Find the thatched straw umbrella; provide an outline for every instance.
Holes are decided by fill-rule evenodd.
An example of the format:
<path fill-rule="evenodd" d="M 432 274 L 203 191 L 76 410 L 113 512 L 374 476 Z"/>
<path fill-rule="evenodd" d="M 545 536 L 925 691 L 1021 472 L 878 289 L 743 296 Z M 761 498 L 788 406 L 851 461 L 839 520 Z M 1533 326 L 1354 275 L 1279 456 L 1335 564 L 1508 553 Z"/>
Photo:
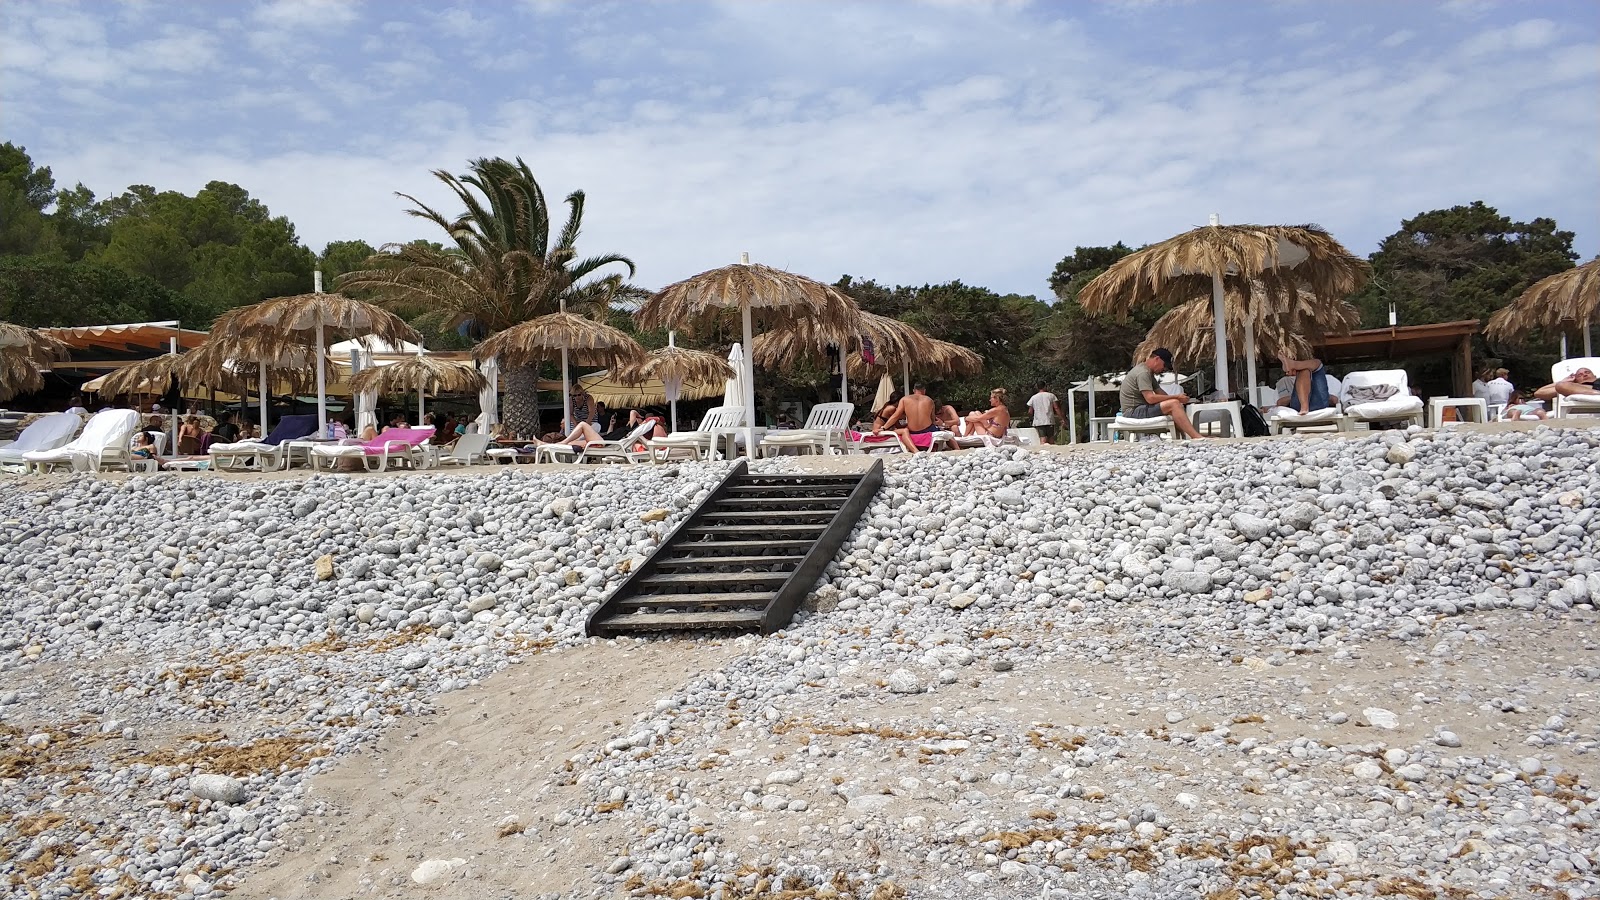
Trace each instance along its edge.
<path fill-rule="evenodd" d="M 505 329 L 484 340 L 473 349 L 474 357 L 480 361 L 496 358 L 511 366 L 533 365 L 544 360 L 559 357 L 562 371 L 564 419 L 569 430 L 577 425 L 572 420 L 569 363 L 615 368 L 637 363 L 644 355 L 644 349 L 627 333 L 601 322 L 565 311 L 563 300 L 561 310 Z"/>
<path fill-rule="evenodd" d="M 1594 356 L 1591 326 L 1600 318 L 1600 256 L 1589 262 L 1543 279 L 1535 284 L 1510 304 L 1491 315 L 1486 330 L 1486 336 L 1493 340 L 1517 344 L 1535 329 L 1561 330 L 1561 357 L 1568 358 L 1566 322 L 1577 322 L 1582 335 L 1585 356 Z"/>
<path fill-rule="evenodd" d="M 477 392 L 486 385 L 487 380 L 471 362 L 443 359 L 420 354 L 405 359 L 362 369 L 351 378 L 350 385 L 353 392 L 372 391 L 382 394 L 416 389 L 418 396 L 418 420 L 419 426 L 425 415 L 424 400 L 426 391 L 463 392 Z"/>
<path fill-rule="evenodd" d="M 678 347 L 675 343 L 675 332 L 669 331 L 667 347 L 651 351 L 640 361 L 615 373 L 618 379 L 626 383 L 638 384 L 652 380 L 661 380 L 670 409 L 670 430 L 676 431 L 676 404 L 686 384 L 706 386 L 711 390 L 705 396 L 714 395 L 735 374 L 726 359 L 714 353 Z"/>
<path fill-rule="evenodd" d="M 936 354 L 933 340 L 914 327 L 897 319 L 862 311 L 853 331 L 842 331 L 828 328 L 817 319 L 801 319 L 786 323 L 777 330 L 763 334 L 754 340 L 755 364 L 768 368 L 786 367 L 823 357 L 829 346 L 837 346 L 849 355 L 851 344 L 860 345 L 862 338 L 871 339 L 874 349 L 876 364 L 888 372 L 898 365 L 906 381 L 905 392 L 910 392 L 909 377 L 911 364 Z M 846 366 L 846 387 L 851 367 Z"/>
<path fill-rule="evenodd" d="M 0 401 L 5 401 L 20 393 L 36 391 L 43 387 L 43 373 L 52 363 L 69 359 L 69 348 L 64 342 L 33 329 L 0 321 Z"/>
<path fill-rule="evenodd" d="M 280 346 L 298 346 L 314 348 L 318 402 L 319 434 L 325 432 L 327 425 L 326 392 L 326 348 L 331 339 L 350 338 L 372 335 L 391 344 L 420 340 L 420 335 L 395 314 L 375 305 L 338 294 L 323 293 L 320 289 L 321 280 L 318 272 L 317 289 L 314 293 L 275 298 L 237 310 L 238 316 L 229 323 L 230 330 L 219 334 L 215 325 L 212 334 L 226 338 L 259 338 Z"/>
<path fill-rule="evenodd" d="M 916 365 L 908 367 L 919 373 L 939 377 L 955 377 L 980 374 L 984 367 L 983 357 L 976 352 L 953 343 L 933 338 L 925 338 L 928 347 L 916 357 Z M 893 373 L 880 354 L 876 364 L 867 364 L 858 352 L 850 356 L 849 369 L 851 376 L 861 380 Z M 908 380 L 907 392 L 909 393 L 909 370 L 903 365 L 902 370 Z"/>
<path fill-rule="evenodd" d="M 273 337 L 246 330 L 240 323 L 249 308 L 239 308 L 223 313 L 214 321 L 210 337 L 200 347 L 184 356 L 179 377 L 191 383 L 204 385 L 243 396 L 255 390 L 258 397 L 260 426 L 263 434 L 268 432 L 269 384 L 286 378 L 294 391 L 307 390 L 315 380 L 316 353 L 308 346 L 287 346 Z"/>
<path fill-rule="evenodd" d="M 1360 322 L 1360 311 L 1346 301 L 1319 304 L 1303 291 L 1299 296 L 1304 306 L 1282 316 L 1270 314 L 1265 303 L 1251 304 L 1236 291 L 1229 291 L 1226 297 L 1227 310 L 1225 318 L 1229 348 L 1242 346 L 1247 325 L 1260 349 L 1271 355 L 1285 353 L 1295 358 L 1308 357 L 1315 341 L 1323 336 L 1347 333 Z M 1195 361 L 1213 360 L 1217 345 L 1213 338 L 1215 318 L 1210 298 L 1201 296 L 1170 310 L 1157 321 L 1134 353 L 1134 360 L 1144 360 L 1158 347 L 1167 347 L 1179 358 Z M 1247 309 L 1253 309 L 1257 316 L 1252 320 L 1247 320 Z M 1243 352 L 1230 352 L 1230 358 L 1238 358 Z"/>
<path fill-rule="evenodd" d="M 771 267 L 750 263 L 745 253 L 740 263 L 705 272 L 663 288 L 643 303 L 636 317 L 643 327 L 687 328 L 737 311 L 741 319 L 745 362 L 743 403 L 748 413 L 745 424 L 747 452 L 753 452 L 755 407 L 752 341 L 755 319 L 767 327 L 808 318 L 817 320 L 819 329 L 835 333 L 849 333 L 859 328 L 860 309 L 850 298 L 829 285 Z"/>
<path fill-rule="evenodd" d="M 1244 332 L 1248 387 L 1255 386 L 1253 323 L 1264 315 L 1258 306 L 1270 311 L 1288 310 L 1304 290 L 1319 303 L 1334 303 L 1359 289 L 1368 279 L 1371 268 L 1318 226 L 1219 225 L 1214 215 L 1211 224 L 1154 244 L 1119 260 L 1080 291 L 1079 301 L 1089 314 L 1125 316 L 1132 308 L 1154 303 L 1169 305 L 1185 302 L 1210 291 L 1214 313 L 1214 341 L 1216 345 L 1216 388 L 1226 395 L 1228 388 L 1224 298 L 1226 285 L 1244 291 L 1244 282 L 1257 281 L 1261 288 L 1248 292 Z"/>

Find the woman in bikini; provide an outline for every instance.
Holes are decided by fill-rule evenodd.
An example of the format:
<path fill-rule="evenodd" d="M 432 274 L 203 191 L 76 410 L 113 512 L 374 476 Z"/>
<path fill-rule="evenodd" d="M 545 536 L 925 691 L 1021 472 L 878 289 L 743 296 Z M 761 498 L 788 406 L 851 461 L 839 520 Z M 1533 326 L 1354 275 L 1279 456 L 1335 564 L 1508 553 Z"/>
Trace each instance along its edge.
<path fill-rule="evenodd" d="M 997 439 L 1004 438 L 1011 424 L 1011 417 L 1006 405 L 1007 392 L 1003 387 L 991 390 L 989 397 L 990 409 L 983 411 L 974 411 L 967 416 L 967 435 L 982 433 Z"/>

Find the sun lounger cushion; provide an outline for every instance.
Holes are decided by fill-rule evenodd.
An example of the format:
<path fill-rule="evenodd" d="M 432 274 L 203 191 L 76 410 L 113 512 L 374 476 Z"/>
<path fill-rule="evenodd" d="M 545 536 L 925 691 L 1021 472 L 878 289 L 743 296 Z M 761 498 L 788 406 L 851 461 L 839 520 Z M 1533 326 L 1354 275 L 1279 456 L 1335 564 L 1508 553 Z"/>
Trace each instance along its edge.
<path fill-rule="evenodd" d="M 265 439 L 226 443 L 214 443 L 209 445 L 208 451 L 237 452 L 246 452 L 263 448 L 273 448 L 285 442 L 304 438 L 315 434 L 317 430 L 317 417 L 313 415 L 291 415 L 282 417 Z"/>
<path fill-rule="evenodd" d="M 1575 394 L 1562 397 L 1562 407 L 1568 407 L 1588 409 L 1600 409 L 1600 394 Z"/>
<path fill-rule="evenodd" d="M 1346 414 L 1359 418 L 1369 419 L 1399 416 L 1422 411 L 1424 404 L 1420 397 L 1406 395 L 1370 402 L 1348 404 L 1346 408 Z"/>
<path fill-rule="evenodd" d="M 1274 407 L 1272 417 L 1288 423 L 1301 424 L 1309 424 L 1331 422 L 1339 417 L 1340 411 L 1336 408 L 1330 407 L 1305 413 L 1300 413 L 1288 407 Z"/>

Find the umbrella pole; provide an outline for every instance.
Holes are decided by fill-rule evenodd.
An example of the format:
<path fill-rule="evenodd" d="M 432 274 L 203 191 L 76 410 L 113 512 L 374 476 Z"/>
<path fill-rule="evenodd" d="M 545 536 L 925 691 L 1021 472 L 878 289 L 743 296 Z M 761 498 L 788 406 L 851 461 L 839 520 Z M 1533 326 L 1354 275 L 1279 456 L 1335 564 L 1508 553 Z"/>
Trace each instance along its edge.
<path fill-rule="evenodd" d="M 576 424 L 573 419 L 569 378 L 568 350 L 563 346 L 561 350 L 561 359 L 564 411 L 564 426 L 566 430 L 563 435 L 570 434 L 572 430 L 576 428 Z"/>
<path fill-rule="evenodd" d="M 1093 421 L 1095 417 L 1095 403 L 1096 377 L 1091 375 L 1089 379 L 1087 393 L 1087 411 L 1088 417 L 1087 430 L 1088 441 L 1093 443 L 1095 436 Z"/>
<path fill-rule="evenodd" d="M 1069 443 L 1074 444 L 1078 443 L 1077 438 L 1075 412 L 1075 388 L 1069 386 L 1068 395 L 1068 411 Z"/>
<path fill-rule="evenodd" d="M 1562 331 L 1560 342 L 1560 353 L 1562 361 L 1569 358 L 1568 345 L 1568 339 L 1564 330 Z"/>
<path fill-rule="evenodd" d="M 748 302 L 742 305 L 742 329 L 745 349 L 744 358 L 745 373 L 744 396 L 746 411 L 746 441 L 745 450 L 747 458 L 754 459 L 755 447 L 754 425 L 755 415 L 755 401 L 753 367 L 753 340 L 752 311 Z"/>
<path fill-rule="evenodd" d="M 419 379 L 418 388 L 418 414 L 417 427 L 422 427 L 425 420 L 424 397 L 424 390 L 421 382 Z"/>
<path fill-rule="evenodd" d="M 318 414 L 318 437 L 327 437 L 326 379 L 324 353 L 324 326 L 319 316 L 316 324 L 315 333 L 317 366 Z"/>
<path fill-rule="evenodd" d="M 1212 272 L 1212 291 L 1214 322 L 1214 341 L 1216 354 L 1215 371 L 1217 390 L 1226 396 L 1229 386 L 1227 369 L 1225 304 L 1221 272 Z"/>
<path fill-rule="evenodd" d="M 169 446 L 172 450 L 172 455 L 176 455 L 176 451 L 178 440 L 178 408 L 182 406 L 184 399 L 180 380 L 178 384 L 177 402 L 171 412 L 170 427 L 170 442 Z M 178 354 L 178 339 L 175 335 L 170 340 L 170 352 L 173 356 Z"/>
<path fill-rule="evenodd" d="M 1253 329 L 1252 317 L 1247 313 L 1245 325 L 1245 335 L 1246 377 L 1245 389 L 1247 402 L 1253 403 L 1253 396 L 1257 381 L 1257 367 L 1256 350 Z"/>
<path fill-rule="evenodd" d="M 1586 321 L 1583 326 L 1584 352 L 1585 357 L 1593 357 L 1592 342 L 1592 323 Z"/>
<path fill-rule="evenodd" d="M 841 381 L 840 398 L 840 402 L 848 402 L 848 362 L 847 347 L 841 345 L 840 350 Z"/>
<path fill-rule="evenodd" d="M 677 432 L 677 419 L 676 415 L 677 393 L 673 391 L 669 397 L 670 421 L 670 432 Z M 669 330 L 668 339 L 668 348 L 675 348 L 675 331 Z"/>
<path fill-rule="evenodd" d="M 264 437 L 268 433 L 268 401 L 267 366 L 264 359 L 258 362 L 258 388 L 259 394 L 258 398 L 260 425 Z"/>

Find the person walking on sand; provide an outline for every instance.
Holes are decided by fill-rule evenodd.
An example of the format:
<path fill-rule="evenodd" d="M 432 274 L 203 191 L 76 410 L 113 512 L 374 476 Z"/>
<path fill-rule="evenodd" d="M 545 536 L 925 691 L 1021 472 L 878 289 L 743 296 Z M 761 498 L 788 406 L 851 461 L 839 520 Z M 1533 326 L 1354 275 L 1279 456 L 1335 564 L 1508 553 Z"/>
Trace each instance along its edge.
<path fill-rule="evenodd" d="M 1159 390 L 1155 377 L 1172 369 L 1174 357 L 1168 348 L 1155 349 L 1145 362 L 1136 365 L 1125 374 L 1119 389 L 1120 414 L 1123 418 L 1138 419 L 1170 416 L 1181 434 L 1191 439 L 1203 439 L 1190 420 L 1184 408 L 1189 401 L 1187 394 L 1168 395 Z"/>
<path fill-rule="evenodd" d="M 901 400 L 890 415 L 887 421 L 896 422 L 903 419 L 905 424 L 895 429 L 895 435 L 908 453 L 918 453 L 919 449 L 914 440 L 915 436 L 931 434 L 936 429 L 934 401 L 926 395 L 925 385 L 918 383 L 913 386 L 912 393 Z M 880 434 L 883 419 L 874 422 L 873 435 Z"/>
<path fill-rule="evenodd" d="M 1045 444 L 1054 444 L 1058 426 L 1065 418 L 1057 396 L 1047 391 L 1044 383 L 1036 385 L 1036 393 L 1026 401 L 1033 414 L 1032 425 L 1038 432 Z"/>

